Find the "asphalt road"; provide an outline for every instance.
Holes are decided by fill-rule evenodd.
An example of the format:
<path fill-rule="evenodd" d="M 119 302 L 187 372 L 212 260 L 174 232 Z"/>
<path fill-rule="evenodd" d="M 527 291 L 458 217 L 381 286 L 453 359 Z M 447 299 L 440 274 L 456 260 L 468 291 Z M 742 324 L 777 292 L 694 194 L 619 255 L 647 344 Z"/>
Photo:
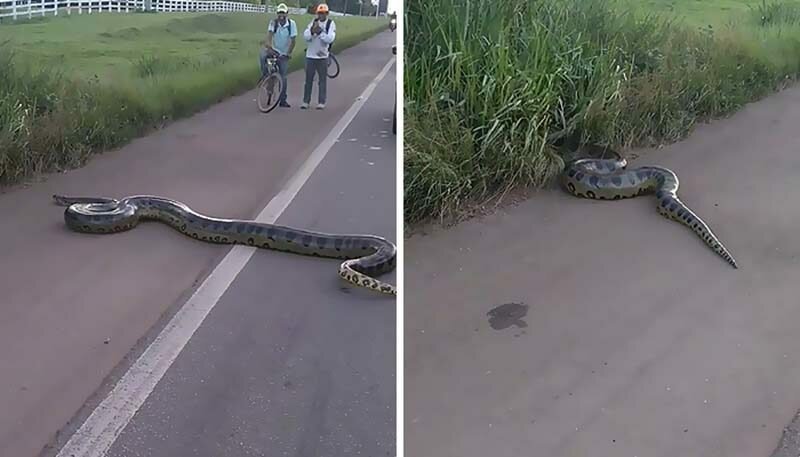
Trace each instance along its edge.
<path fill-rule="evenodd" d="M 646 150 L 630 166 L 650 164 L 671 167 L 681 179 L 681 199 L 709 223 L 737 259 L 741 269 L 732 269 L 684 227 L 657 214 L 653 196 L 623 201 L 599 202 L 577 199 L 555 188 L 485 218 L 468 221 L 448 230 L 432 229 L 405 242 L 405 447 L 408 457 L 556 456 L 561 457 L 663 457 L 686 456 L 723 457 L 766 457 L 776 449 L 783 430 L 800 405 L 800 355 L 799 351 L 800 293 L 800 209 L 795 188 L 800 167 L 800 88 L 794 88 L 752 105 L 728 119 L 699 127 L 687 140 L 658 151 Z M 780 455 L 798 455 L 796 424 L 783 443 L 794 450 Z"/>
<path fill-rule="evenodd" d="M 51 194 L 123 196 L 133 194 L 158 194 L 181 200 L 200 212 L 220 217 L 252 218 L 284 185 L 389 60 L 395 35 L 387 32 L 338 55 L 343 73 L 330 84 L 327 110 L 297 110 L 302 94 L 302 74 L 289 75 L 290 102 L 295 108 L 262 115 L 256 111 L 253 92 L 229 100 L 117 150 L 100 155 L 84 168 L 55 176 L 26 187 L 20 187 L 0 195 L 0 236 L 4 240 L 0 258 L 0 374 L 0 456 L 34 457 L 78 411 L 114 369 L 161 320 L 179 306 L 229 248 L 195 242 L 161 224 L 145 224 L 132 231 L 102 238 L 69 232 L 63 225 L 62 208 L 52 205 Z M 335 263 L 295 259 L 271 252 L 263 255 L 282 259 L 292 280 L 271 284 L 272 295 L 283 287 L 311 295 L 313 287 L 330 291 L 336 282 Z M 356 232 L 395 226 L 388 220 L 372 223 L 362 210 L 354 219 L 328 208 L 307 221 L 286 213 L 287 222 L 305 222 L 309 227 L 328 226 Z M 350 186 L 338 191 L 377 196 L 380 191 L 367 188 L 369 175 L 341 167 L 333 180 Z M 360 142 L 351 143 L 351 154 L 374 153 Z M 394 208 L 375 212 L 374 217 L 394 217 Z M 317 201 L 335 201 L 338 194 L 317 195 Z M 382 186 L 393 191 L 395 185 L 384 176 Z M 390 108 L 376 123 L 392 117 Z M 291 286 L 301 280 L 309 282 L 305 287 Z M 392 196 L 381 204 L 395 204 Z M 261 304 L 274 302 L 264 295 Z M 327 215 L 338 215 L 336 220 L 326 220 Z M 387 238 L 393 231 L 379 230 Z M 291 301 L 280 305 L 292 309 Z M 381 129 L 390 131 L 390 121 Z"/>
<path fill-rule="evenodd" d="M 109 457 L 144 456 L 331 456 L 395 456 L 395 299 L 352 288 L 336 276 L 338 262 L 272 252 L 258 252 L 239 275 L 111 449 Z M 383 81 L 277 223 L 333 233 L 377 233 L 395 241 L 396 220 L 395 187 L 396 156 L 391 121 L 395 88 L 393 71 Z M 397 276 L 393 273 L 384 277 L 394 284 Z"/>

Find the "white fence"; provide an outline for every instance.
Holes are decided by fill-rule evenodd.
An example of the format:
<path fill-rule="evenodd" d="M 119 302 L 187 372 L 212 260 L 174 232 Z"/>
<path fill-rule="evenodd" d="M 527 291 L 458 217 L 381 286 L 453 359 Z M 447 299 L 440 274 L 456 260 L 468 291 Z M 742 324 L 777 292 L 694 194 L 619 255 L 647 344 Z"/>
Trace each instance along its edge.
<path fill-rule="evenodd" d="M 45 16 L 47 14 L 55 15 L 64 14 L 90 14 L 102 12 L 131 12 L 147 10 L 157 12 L 241 12 L 264 13 L 268 11 L 266 6 L 233 1 L 213 0 L 0 0 L 0 21 L 4 21 Z M 306 10 L 301 8 L 290 8 L 290 13 L 295 15 L 302 14 L 307 14 Z M 342 14 L 331 11 L 331 15 L 339 16 Z M 275 7 L 269 7 L 269 11 L 273 11 Z"/>

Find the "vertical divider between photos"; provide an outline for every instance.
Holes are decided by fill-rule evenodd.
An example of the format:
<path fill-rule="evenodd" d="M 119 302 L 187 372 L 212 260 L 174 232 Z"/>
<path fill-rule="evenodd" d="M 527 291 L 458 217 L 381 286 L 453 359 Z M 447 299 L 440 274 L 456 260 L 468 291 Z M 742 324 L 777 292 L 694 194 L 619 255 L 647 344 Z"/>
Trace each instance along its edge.
<path fill-rule="evenodd" d="M 396 158 L 397 162 L 396 173 L 397 244 L 398 248 L 397 277 L 398 290 L 396 310 L 396 342 L 397 346 L 396 357 L 397 388 L 396 401 L 396 452 L 398 457 L 404 457 L 404 332 L 405 287 L 404 278 L 405 261 L 404 246 L 404 168 L 404 83 L 404 35 L 405 31 L 404 0 L 398 0 L 396 14 L 398 19 L 395 31 L 395 42 L 397 46 L 396 65 L 397 128 L 396 143 Z"/>

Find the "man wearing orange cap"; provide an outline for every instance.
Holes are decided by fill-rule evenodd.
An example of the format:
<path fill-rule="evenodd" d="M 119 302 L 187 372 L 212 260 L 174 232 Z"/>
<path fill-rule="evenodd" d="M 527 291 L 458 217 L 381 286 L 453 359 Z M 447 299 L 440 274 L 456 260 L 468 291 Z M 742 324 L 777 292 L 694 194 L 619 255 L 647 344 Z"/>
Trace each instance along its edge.
<path fill-rule="evenodd" d="M 334 42 L 336 34 L 336 27 L 334 22 L 328 18 L 329 9 L 327 4 L 321 3 L 317 8 L 317 17 L 307 27 L 304 32 L 304 38 L 308 45 L 306 52 L 305 79 L 304 98 L 300 109 L 308 109 L 311 97 L 315 73 L 319 79 L 318 85 L 319 89 L 317 109 L 324 109 L 326 101 L 327 65 L 330 45 Z"/>

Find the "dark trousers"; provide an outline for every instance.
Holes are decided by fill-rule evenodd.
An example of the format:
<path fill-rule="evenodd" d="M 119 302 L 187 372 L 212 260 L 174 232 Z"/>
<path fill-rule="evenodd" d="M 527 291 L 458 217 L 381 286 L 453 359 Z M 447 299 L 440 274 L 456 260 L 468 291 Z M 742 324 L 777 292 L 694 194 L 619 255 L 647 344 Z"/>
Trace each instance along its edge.
<path fill-rule="evenodd" d="M 328 60 L 327 58 L 317 59 L 307 58 L 305 66 L 305 84 L 303 101 L 308 104 L 311 100 L 312 91 L 315 74 L 316 74 L 319 80 L 318 85 L 319 90 L 318 97 L 318 102 L 322 104 L 326 103 L 327 64 Z"/>
<path fill-rule="evenodd" d="M 280 103 L 285 103 L 287 99 L 288 71 L 289 62 L 289 58 L 285 56 L 281 56 L 278 60 L 278 64 L 279 72 L 282 82 L 282 89 L 279 100 Z"/>

